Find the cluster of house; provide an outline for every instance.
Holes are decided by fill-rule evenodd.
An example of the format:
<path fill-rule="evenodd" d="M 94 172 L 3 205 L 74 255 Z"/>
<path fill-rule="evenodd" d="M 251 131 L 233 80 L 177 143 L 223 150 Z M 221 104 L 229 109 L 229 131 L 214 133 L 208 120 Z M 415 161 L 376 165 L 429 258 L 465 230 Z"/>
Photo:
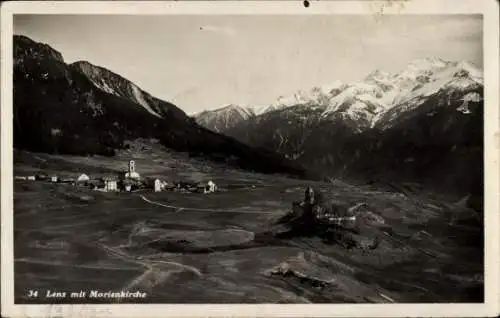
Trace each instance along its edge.
<path fill-rule="evenodd" d="M 180 181 L 169 183 L 158 178 L 142 178 L 135 168 L 135 161 L 129 161 L 128 170 L 119 176 L 115 175 L 106 175 L 96 179 L 91 179 L 87 174 L 83 173 L 76 178 L 60 178 L 56 175 L 49 176 L 45 174 L 38 174 L 35 176 L 16 176 L 15 179 L 20 180 L 46 180 L 57 183 L 68 183 L 77 186 L 86 186 L 98 191 L 112 192 L 115 191 L 133 191 L 141 189 L 152 189 L 156 192 L 168 190 L 172 191 L 189 192 L 213 193 L 217 191 L 217 187 L 214 182 L 209 181 L 205 184 L 201 183 L 181 182 Z"/>

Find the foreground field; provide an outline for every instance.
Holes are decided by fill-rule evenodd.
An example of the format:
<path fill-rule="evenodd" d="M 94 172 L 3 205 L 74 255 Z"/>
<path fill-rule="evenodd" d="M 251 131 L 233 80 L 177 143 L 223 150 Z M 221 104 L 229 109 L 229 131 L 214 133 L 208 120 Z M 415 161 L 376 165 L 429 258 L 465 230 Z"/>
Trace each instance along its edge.
<path fill-rule="evenodd" d="M 122 154 L 115 158 L 86 158 L 27 154 L 17 156 L 15 174 L 27 174 L 42 171 L 71 175 L 80 172 L 94 174 L 117 171 L 125 167 L 127 158 L 135 157 L 140 173 L 171 179 L 200 181 L 211 179 L 228 191 L 209 195 L 166 192 L 104 193 L 62 184 L 54 184 L 38 181 L 14 181 L 15 293 L 17 303 L 136 302 L 181 303 L 304 303 L 391 302 L 483 302 L 483 238 L 481 228 L 459 221 L 469 217 L 468 211 L 452 200 L 421 191 L 409 193 L 376 189 L 372 187 L 355 187 L 340 182 L 316 183 L 231 170 L 191 159 L 156 154 L 136 155 Z M 366 221 L 365 231 L 381 241 L 374 250 L 346 249 L 317 237 L 295 237 L 279 240 L 272 234 L 280 230 L 274 223 L 290 210 L 292 201 L 301 199 L 304 187 L 311 183 L 322 190 L 327 197 L 351 206 L 366 202 L 365 214 L 381 216 L 377 224 Z M 148 297 L 137 299 L 46 297 L 46 290 L 57 292 L 101 291 L 142 291 Z M 30 290 L 39 290 L 38 298 L 28 297 Z"/>

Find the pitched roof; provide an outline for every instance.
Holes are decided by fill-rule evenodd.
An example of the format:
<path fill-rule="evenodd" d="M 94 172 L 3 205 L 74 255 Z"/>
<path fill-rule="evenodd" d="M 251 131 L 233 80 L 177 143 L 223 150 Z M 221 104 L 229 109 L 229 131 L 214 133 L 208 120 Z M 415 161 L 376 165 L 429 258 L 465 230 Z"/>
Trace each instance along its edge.
<path fill-rule="evenodd" d="M 103 181 L 116 181 L 119 179 L 116 176 L 112 175 L 108 175 L 104 176 L 100 179 Z"/>

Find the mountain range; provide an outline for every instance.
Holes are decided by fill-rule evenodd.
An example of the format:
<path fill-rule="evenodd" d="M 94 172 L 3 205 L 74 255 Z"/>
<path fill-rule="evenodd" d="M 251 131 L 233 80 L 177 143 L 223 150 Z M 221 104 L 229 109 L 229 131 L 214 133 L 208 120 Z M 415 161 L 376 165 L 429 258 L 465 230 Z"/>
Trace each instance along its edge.
<path fill-rule="evenodd" d="M 299 163 L 288 160 L 273 151 L 251 147 L 231 137 L 216 133 L 199 125 L 174 104 L 156 98 L 140 88 L 129 80 L 105 68 L 94 65 L 86 61 L 81 61 L 69 64 L 65 63 L 62 54 L 46 44 L 36 42 L 25 36 L 15 35 L 13 40 L 14 68 L 14 103 L 13 107 L 14 131 L 14 148 L 38 152 L 81 155 L 100 155 L 113 156 L 116 149 L 126 148 L 126 141 L 141 138 L 151 138 L 159 140 L 162 145 L 174 151 L 186 152 L 194 156 L 201 156 L 252 171 L 267 173 L 280 173 L 301 177 L 307 175 L 306 171 Z"/>
<path fill-rule="evenodd" d="M 412 61 L 403 71 L 393 74 L 376 69 L 359 82 L 351 83 L 333 82 L 329 84 L 299 91 L 287 97 L 280 96 L 276 102 L 257 111 L 248 107 L 236 106 L 218 109 L 212 112 L 206 111 L 193 117 L 201 124 L 208 128 L 224 133 L 252 146 L 271 150 L 331 177 L 339 177 L 368 182 L 385 179 L 423 183 L 431 187 L 464 193 L 482 191 L 483 157 L 483 73 L 468 61 L 445 61 L 439 58 L 424 58 Z M 243 112 L 245 116 L 235 115 Z"/>
<path fill-rule="evenodd" d="M 277 173 L 313 178 L 340 178 L 366 183 L 381 182 L 386 180 L 413 182 L 449 192 L 483 194 L 483 76 L 481 71 L 471 63 L 464 61 L 453 62 L 435 58 L 414 60 L 402 71 L 394 74 L 376 70 L 357 83 L 343 83 L 339 81 L 299 91 L 287 97 L 280 96 L 275 103 L 258 108 L 246 105 L 227 105 L 215 111 L 205 111 L 191 118 L 175 105 L 154 97 L 129 80 L 105 68 L 83 61 L 67 64 L 60 53 L 48 45 L 36 42 L 24 36 L 14 36 L 14 147 L 37 152 L 84 155 L 113 155 L 115 151 L 126 147 L 126 141 L 141 138 L 154 138 L 173 151 L 186 152 L 256 172 Z"/>

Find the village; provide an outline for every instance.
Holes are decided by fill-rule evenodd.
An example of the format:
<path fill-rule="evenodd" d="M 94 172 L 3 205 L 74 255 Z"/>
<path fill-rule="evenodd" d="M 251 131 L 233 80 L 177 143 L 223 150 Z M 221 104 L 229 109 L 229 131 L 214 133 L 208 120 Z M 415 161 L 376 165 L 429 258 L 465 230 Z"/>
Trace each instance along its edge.
<path fill-rule="evenodd" d="M 192 182 L 178 181 L 168 182 L 159 178 L 153 177 L 143 177 L 136 171 L 136 164 L 134 160 L 129 160 L 127 170 L 114 174 L 106 174 L 99 177 L 91 177 L 85 173 L 75 174 L 75 178 L 67 177 L 61 177 L 57 175 L 49 175 L 42 173 L 26 176 L 15 176 L 16 180 L 42 181 L 63 184 L 69 184 L 73 186 L 85 187 L 95 191 L 108 192 L 126 192 L 149 191 L 159 192 L 166 191 L 185 193 L 199 193 L 208 194 L 220 191 L 226 191 L 228 189 L 219 189 L 211 179 L 205 183 L 201 182 Z M 320 192 L 315 193 L 311 187 L 307 187 L 304 200 L 300 202 L 294 201 L 290 213 L 283 217 L 283 220 L 300 219 L 304 216 L 308 216 L 304 214 L 305 204 L 316 207 L 311 211 L 317 222 L 333 225 L 346 225 L 346 223 L 356 223 L 356 217 L 352 212 L 365 204 L 361 203 L 349 208 L 334 204 L 326 209 L 315 205 L 315 199 L 322 197 Z M 255 185 L 251 185 L 250 189 L 256 189 Z"/>
<path fill-rule="evenodd" d="M 205 183 L 197 182 L 184 182 L 182 181 L 168 182 L 159 178 L 148 177 L 144 178 L 136 171 L 135 160 L 130 160 L 128 164 L 128 169 L 120 174 L 108 174 L 98 177 L 91 178 L 88 174 L 84 173 L 79 174 L 73 178 L 69 177 L 61 177 L 57 175 L 49 175 L 42 173 L 26 176 L 15 176 L 14 180 L 47 181 L 57 183 L 61 183 L 70 184 L 74 186 L 87 187 L 95 191 L 110 192 L 116 192 L 120 191 L 127 192 L 132 192 L 144 190 L 151 190 L 155 192 L 168 191 L 200 193 L 208 194 L 218 191 L 217 187 L 213 181 L 209 181 Z"/>

